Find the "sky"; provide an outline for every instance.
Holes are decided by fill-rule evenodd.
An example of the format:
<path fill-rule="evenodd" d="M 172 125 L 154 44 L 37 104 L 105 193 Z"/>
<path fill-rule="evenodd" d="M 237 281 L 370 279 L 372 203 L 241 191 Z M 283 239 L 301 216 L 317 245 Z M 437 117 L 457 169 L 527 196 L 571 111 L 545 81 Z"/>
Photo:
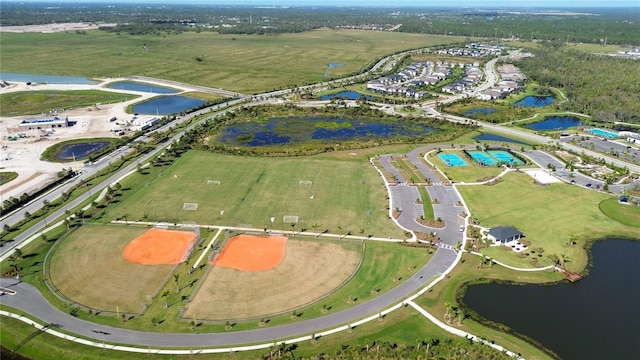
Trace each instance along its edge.
<path fill-rule="evenodd" d="M 532 8 L 561 8 L 610 7 L 634 7 L 640 9 L 640 0 L 52 0 L 14 0 L 23 3 L 34 2 L 78 3 L 153 3 L 176 4 L 186 4 L 190 3 L 220 5 L 260 5 L 289 6 L 346 6 L 351 7 L 355 6 L 398 7 L 474 7 L 507 8 L 519 7 Z"/>

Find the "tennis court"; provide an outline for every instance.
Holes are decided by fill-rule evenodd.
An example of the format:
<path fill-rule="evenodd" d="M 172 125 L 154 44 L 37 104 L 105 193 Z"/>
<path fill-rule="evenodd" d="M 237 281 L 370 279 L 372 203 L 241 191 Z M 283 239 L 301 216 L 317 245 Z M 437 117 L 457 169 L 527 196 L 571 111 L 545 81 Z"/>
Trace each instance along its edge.
<path fill-rule="evenodd" d="M 490 154 L 489 155 L 496 159 L 501 163 L 505 163 L 511 165 L 524 165 L 523 161 L 517 158 L 510 153 L 506 151 L 499 151 L 493 150 L 495 151 L 486 151 Z"/>
<path fill-rule="evenodd" d="M 488 154 L 483 151 L 468 151 L 467 153 L 470 155 L 475 162 L 481 165 L 486 166 L 496 165 L 497 161 Z"/>
<path fill-rule="evenodd" d="M 467 164 L 461 157 L 456 154 L 446 153 L 441 153 L 437 156 L 448 166 L 467 166 Z"/>

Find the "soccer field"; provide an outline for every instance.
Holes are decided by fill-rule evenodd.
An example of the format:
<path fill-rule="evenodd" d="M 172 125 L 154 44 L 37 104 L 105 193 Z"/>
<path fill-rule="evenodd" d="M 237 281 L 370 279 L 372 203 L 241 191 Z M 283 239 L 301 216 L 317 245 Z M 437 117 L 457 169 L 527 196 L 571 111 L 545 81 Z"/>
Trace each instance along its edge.
<path fill-rule="evenodd" d="M 240 157 L 196 151 L 189 151 L 168 168 L 161 169 L 162 176 L 154 169 L 147 174 L 136 174 L 132 177 L 148 177 L 144 179 L 136 178 L 124 180 L 123 188 L 132 187 L 120 197 L 122 201 L 107 208 L 106 219 L 122 219 L 126 216 L 128 220 L 164 221 L 174 223 L 193 221 L 202 225 L 219 225 L 290 230 L 329 231 L 333 233 L 357 235 L 362 232 L 367 235 L 401 237 L 402 233 L 388 217 L 386 191 L 377 172 L 366 160 L 359 161 L 309 157 L 281 158 Z M 295 227 L 285 216 L 299 218 Z M 127 182 L 140 184 L 129 186 Z"/>

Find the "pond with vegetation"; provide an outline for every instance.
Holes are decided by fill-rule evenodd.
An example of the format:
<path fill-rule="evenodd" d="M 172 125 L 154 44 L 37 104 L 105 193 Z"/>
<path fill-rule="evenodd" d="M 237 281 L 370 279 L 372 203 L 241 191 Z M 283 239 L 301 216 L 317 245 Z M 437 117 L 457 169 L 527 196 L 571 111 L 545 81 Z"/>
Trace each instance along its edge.
<path fill-rule="evenodd" d="M 325 142 L 346 141 L 364 138 L 388 138 L 401 136 L 408 137 L 424 135 L 436 130 L 432 127 L 425 124 L 402 122 L 393 122 L 381 120 L 365 120 L 352 118 L 338 117 L 276 117 L 260 123 L 240 123 L 229 126 L 222 130 L 218 138 L 219 142 L 230 145 L 256 146 L 298 144 L 313 141 Z"/>
<path fill-rule="evenodd" d="M 497 108 L 489 107 L 475 107 L 464 111 L 464 114 L 470 116 L 483 114 L 484 115 L 488 115 L 494 112 L 498 111 L 498 109 Z"/>
<path fill-rule="evenodd" d="M 487 133 L 483 133 L 472 138 L 475 140 L 480 141 L 502 142 L 514 143 L 517 144 L 526 145 L 530 145 L 530 144 L 522 141 L 495 134 Z"/>
<path fill-rule="evenodd" d="M 112 143 L 108 141 L 92 141 L 88 142 L 76 143 L 62 146 L 59 150 L 54 156 L 54 159 L 60 161 L 72 161 L 86 158 L 92 155 L 109 146 Z"/>
<path fill-rule="evenodd" d="M 325 95 L 320 96 L 320 100 L 342 99 L 351 100 L 356 100 L 362 98 L 369 100 L 373 99 L 371 96 L 362 94 L 356 91 L 349 90 L 347 91 L 343 91 L 336 93 Z"/>
<path fill-rule="evenodd" d="M 638 334 L 640 327 L 640 312 L 637 307 L 640 302 L 640 289 L 638 285 L 640 270 L 640 241 L 612 239 L 604 242 L 596 242 L 591 249 L 593 265 L 588 276 L 575 283 L 565 282 L 549 286 L 541 285 L 529 285 L 517 286 L 494 283 L 467 287 L 463 302 L 485 319 L 506 325 L 518 332 L 534 339 L 558 354 L 562 359 L 636 359 L 640 353 Z"/>
<path fill-rule="evenodd" d="M 584 124 L 581 119 L 573 116 L 554 116 L 552 117 L 548 117 L 541 121 L 529 124 L 524 126 L 529 129 L 540 131 L 551 130 L 565 130 L 573 127 L 585 125 Z"/>

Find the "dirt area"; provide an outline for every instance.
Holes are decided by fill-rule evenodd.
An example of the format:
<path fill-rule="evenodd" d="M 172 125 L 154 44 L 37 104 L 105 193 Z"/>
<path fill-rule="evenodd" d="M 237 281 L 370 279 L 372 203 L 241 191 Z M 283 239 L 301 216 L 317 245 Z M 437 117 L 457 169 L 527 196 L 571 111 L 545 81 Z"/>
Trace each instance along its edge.
<path fill-rule="evenodd" d="M 284 236 L 255 236 L 242 234 L 230 239 L 220 254 L 213 260 L 212 265 L 247 271 L 259 271 L 268 270 L 276 267 L 283 259 L 285 255 L 285 249 L 287 238 Z"/>
<path fill-rule="evenodd" d="M 60 23 L 56 24 L 41 24 L 35 25 L 13 26 L 6 26 L 0 27 L 0 32 L 11 32 L 15 33 L 36 32 L 49 33 L 69 31 L 75 31 L 92 30 L 97 29 L 101 26 L 116 26 L 116 23 L 110 24 L 84 23 Z"/>
<path fill-rule="evenodd" d="M 275 314 L 288 312 L 302 307 L 326 295 L 340 286 L 356 271 L 362 255 L 355 249 L 348 249 L 336 243 L 307 241 L 290 239 L 286 242 L 285 258 L 273 269 L 261 271 L 243 271 L 214 265 L 203 280 L 200 288 L 191 301 L 185 308 L 183 317 L 192 318 L 218 320 L 237 320 L 264 317 Z"/>
<path fill-rule="evenodd" d="M 150 229 L 127 244 L 123 251 L 123 256 L 126 260 L 136 264 L 149 265 L 154 265 L 177 264 L 183 261 L 194 244 L 197 236 L 192 232 L 166 230 L 160 229 Z"/>
<path fill-rule="evenodd" d="M 125 102 L 66 110 L 55 114 L 46 114 L 10 117 L 0 117 L 0 170 L 18 172 L 18 177 L 0 187 L 0 192 L 5 200 L 11 197 L 19 198 L 23 193 L 30 193 L 42 187 L 56 178 L 56 172 L 70 167 L 76 170 L 80 169 L 85 165 L 81 162 L 65 163 L 57 163 L 40 161 L 41 155 L 45 149 L 54 144 L 63 141 L 72 139 L 102 137 L 117 137 L 118 135 L 110 130 L 118 127 L 115 123 L 108 121 L 113 117 L 120 119 L 131 119 L 133 115 L 125 112 L 126 107 L 130 104 L 142 101 L 158 95 L 150 93 L 109 89 L 105 87 L 110 83 L 128 79 L 104 79 L 98 84 L 91 85 L 69 84 L 45 84 L 29 85 L 19 82 L 12 82 L 7 86 L 0 89 L 0 96 L 9 92 L 37 90 L 100 90 L 135 94 L 141 97 Z M 17 125 L 24 120 L 53 117 L 55 115 L 62 118 L 67 117 L 76 124 L 67 128 L 56 128 L 54 132 L 48 135 L 42 130 L 21 131 Z M 11 137 L 18 137 L 15 141 L 8 140 Z M 23 133 L 27 136 L 22 138 L 17 135 Z"/>

